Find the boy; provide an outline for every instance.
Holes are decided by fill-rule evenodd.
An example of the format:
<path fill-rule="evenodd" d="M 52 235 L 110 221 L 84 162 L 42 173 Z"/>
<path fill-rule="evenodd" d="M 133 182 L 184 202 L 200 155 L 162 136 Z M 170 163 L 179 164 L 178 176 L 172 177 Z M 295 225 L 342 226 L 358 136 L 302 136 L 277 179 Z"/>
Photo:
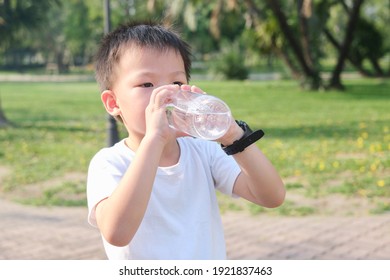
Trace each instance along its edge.
<path fill-rule="evenodd" d="M 199 88 L 188 85 L 191 63 L 189 46 L 168 28 L 151 23 L 123 25 L 105 37 L 97 54 L 96 77 L 101 87 L 101 98 L 107 112 L 122 121 L 129 136 L 111 147 L 100 150 L 91 161 L 88 173 L 87 191 L 89 210 L 89 222 L 100 229 L 108 259 L 225 259 L 226 255 L 223 231 L 216 198 L 215 189 L 227 194 L 241 197 L 265 207 L 277 207 L 283 202 L 285 194 L 283 183 L 272 165 L 252 141 L 248 141 L 249 128 L 243 123 L 234 121 L 226 134 L 215 142 L 191 138 L 169 127 L 164 107 L 178 88 L 200 92 Z M 242 146 L 237 148 L 235 141 L 240 139 Z"/>

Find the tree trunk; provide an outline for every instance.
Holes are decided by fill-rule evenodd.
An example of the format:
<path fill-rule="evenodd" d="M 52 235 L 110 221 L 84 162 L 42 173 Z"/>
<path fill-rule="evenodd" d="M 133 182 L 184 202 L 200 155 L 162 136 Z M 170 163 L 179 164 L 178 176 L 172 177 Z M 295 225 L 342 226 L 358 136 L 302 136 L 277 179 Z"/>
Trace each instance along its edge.
<path fill-rule="evenodd" d="M 311 89 L 318 89 L 321 85 L 321 79 L 319 73 L 309 66 L 306 61 L 300 45 L 294 36 L 293 32 L 290 28 L 288 24 L 287 19 L 281 8 L 281 6 L 278 0 L 267 0 L 266 2 L 274 14 L 278 22 L 282 32 L 289 44 L 303 72 L 305 78 L 308 82 Z M 303 82 L 306 83 L 306 81 Z"/>
<path fill-rule="evenodd" d="M 68 73 L 69 71 L 69 66 L 64 60 L 64 55 L 65 57 L 64 51 L 65 50 L 61 49 L 57 51 L 55 57 L 56 62 L 58 71 L 59 74 Z"/>
<path fill-rule="evenodd" d="M 314 65 L 310 50 L 310 38 L 308 28 L 308 18 L 311 17 L 312 9 L 312 5 L 311 0 L 299 0 L 297 5 L 299 22 L 299 27 L 301 34 L 301 42 L 304 59 L 309 67 L 313 69 Z"/>
<path fill-rule="evenodd" d="M 368 77 L 372 77 L 372 72 L 371 74 L 368 70 L 364 69 L 363 65 L 358 61 L 354 59 L 348 54 L 347 58 L 350 62 L 362 76 Z M 338 51 L 339 53 L 341 50 L 341 46 L 340 44 L 334 37 L 326 27 L 324 30 L 324 34 L 325 34 L 327 38 L 330 42 Z"/>
<path fill-rule="evenodd" d="M 365 0 L 355 0 L 352 8 L 350 14 L 348 24 L 347 24 L 345 37 L 340 49 L 338 60 L 336 66 L 332 72 L 332 76 L 329 83 L 329 88 L 344 89 L 344 87 L 341 82 L 341 75 L 344 65 L 346 59 L 348 55 L 349 49 L 353 39 L 353 34 L 359 17 L 360 9 L 364 1 Z"/>
<path fill-rule="evenodd" d="M 288 53 L 287 52 L 287 51 L 280 50 L 276 50 L 276 53 L 279 58 L 286 64 L 289 69 L 291 74 L 293 77 L 293 78 L 298 80 L 301 79 L 302 76 L 299 70 L 293 62 Z"/>
<path fill-rule="evenodd" d="M 4 127 L 9 125 L 10 124 L 5 115 L 3 111 L 1 101 L 1 96 L 0 99 L 0 127 Z"/>
<path fill-rule="evenodd" d="M 386 75 L 385 74 L 380 65 L 377 59 L 370 57 L 369 59 L 372 65 L 375 70 L 376 74 L 376 76 L 382 77 Z"/>

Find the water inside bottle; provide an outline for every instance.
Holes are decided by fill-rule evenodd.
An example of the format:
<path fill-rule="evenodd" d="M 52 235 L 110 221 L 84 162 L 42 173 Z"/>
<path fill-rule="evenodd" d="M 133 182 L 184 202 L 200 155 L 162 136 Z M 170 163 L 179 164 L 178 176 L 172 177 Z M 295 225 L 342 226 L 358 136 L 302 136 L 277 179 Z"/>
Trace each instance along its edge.
<path fill-rule="evenodd" d="M 230 114 L 227 112 L 220 113 L 193 113 L 193 127 L 197 134 L 199 138 L 202 138 L 208 140 L 214 140 L 219 138 L 223 136 L 226 132 L 229 127 L 230 123 Z"/>
<path fill-rule="evenodd" d="M 200 98 L 196 102 L 176 104 L 176 106 L 169 106 L 167 109 L 168 120 L 171 127 L 182 131 L 195 137 L 210 140 L 214 140 L 223 136 L 229 128 L 231 120 L 230 110 L 227 107 L 222 101 L 216 99 L 211 101 L 209 98 Z"/>

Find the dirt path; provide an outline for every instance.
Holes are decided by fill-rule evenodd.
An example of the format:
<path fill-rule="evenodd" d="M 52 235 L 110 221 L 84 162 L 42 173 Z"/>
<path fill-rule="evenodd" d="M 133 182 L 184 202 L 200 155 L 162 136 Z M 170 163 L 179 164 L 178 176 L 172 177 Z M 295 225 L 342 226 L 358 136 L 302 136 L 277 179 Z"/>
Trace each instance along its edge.
<path fill-rule="evenodd" d="M 375 216 L 365 215 L 354 216 L 336 215 L 297 217 L 289 217 L 262 215 L 252 216 L 244 211 L 223 213 L 222 217 L 225 230 L 228 258 L 233 259 L 385 259 L 390 260 L 390 213 Z M 83 207 L 36 207 L 17 204 L 0 197 L 0 219 L 2 228 L 0 232 L 0 259 L 36 259 L 40 260 L 53 259 L 73 259 L 77 260 L 88 259 L 106 259 L 99 232 L 87 223 L 87 209 Z M 7 168 L 0 166 L 0 181 L 11 171 Z M 330 202 L 318 201 L 324 205 Z M 348 208 L 344 199 L 344 208 Z M 349 207 L 357 207 L 355 203 Z"/>
<path fill-rule="evenodd" d="M 371 217 L 318 217 L 320 216 L 285 218 L 287 217 L 251 216 L 243 212 L 227 212 L 223 216 L 227 246 L 228 258 L 233 259 L 390 259 L 390 214 Z M 53 259 L 72 259 L 76 260 L 89 259 L 106 259 L 99 232 L 86 223 L 87 209 L 82 207 L 71 208 L 57 207 L 52 208 L 24 206 L 0 199 L 0 217 L 2 228 L 0 235 L 0 259 L 36 259 L 40 260 Z"/>

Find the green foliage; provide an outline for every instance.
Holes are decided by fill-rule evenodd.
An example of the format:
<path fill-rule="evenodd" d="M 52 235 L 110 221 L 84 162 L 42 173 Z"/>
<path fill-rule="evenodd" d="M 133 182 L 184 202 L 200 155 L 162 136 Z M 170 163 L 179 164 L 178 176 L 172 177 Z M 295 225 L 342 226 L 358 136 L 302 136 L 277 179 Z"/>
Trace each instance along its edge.
<path fill-rule="evenodd" d="M 278 24 L 274 16 L 269 15 L 266 22 L 258 27 L 251 29 L 246 29 L 243 34 L 243 39 L 248 49 L 259 54 L 266 54 L 275 53 L 277 50 L 282 48 L 285 43 L 281 32 Z"/>
<path fill-rule="evenodd" d="M 354 39 L 352 43 L 351 50 L 351 56 L 355 58 L 356 60 L 360 62 L 366 58 L 379 59 L 385 55 L 385 52 L 383 43 L 384 39 L 381 34 L 378 30 L 373 24 L 362 18 L 361 18 L 358 23 L 355 33 Z"/>
<path fill-rule="evenodd" d="M 210 70 L 215 74 L 221 74 L 224 79 L 231 80 L 243 80 L 248 79 L 249 71 L 245 64 L 245 53 L 238 43 L 232 44 L 227 44 L 223 47 L 220 52 L 216 57 L 216 58 L 210 61 Z"/>
<path fill-rule="evenodd" d="M 91 39 L 92 31 L 92 25 L 85 19 L 89 17 L 89 10 L 87 5 L 82 1 L 73 1 L 75 0 L 67 2 L 65 11 L 66 17 L 64 21 L 64 25 L 63 32 L 65 36 L 68 47 L 73 56 L 74 64 L 79 65 L 83 65 L 86 54 L 88 43 Z"/>
<path fill-rule="evenodd" d="M 22 70 L 21 67 L 26 60 L 31 60 L 31 57 L 36 54 L 36 41 L 30 39 L 30 34 L 37 30 L 41 30 L 45 27 L 46 21 L 46 14 L 48 10 L 59 5 L 59 0 L 18 1 L 14 0 L 10 0 L 8 1 L 0 1 L 0 66 L 6 65 L 11 68 L 19 70 Z"/>
<path fill-rule="evenodd" d="M 0 37 L 2 38 L 0 42 L 0 47 L 4 44 L 11 43 L 15 43 L 15 35 L 20 29 L 26 30 L 30 30 L 35 28 L 42 27 L 44 23 L 45 14 L 47 10 L 51 8 L 53 4 L 58 4 L 59 0 L 45 0 L 25 1 L 10 0 L 6 1 L 0 1 Z"/>
<path fill-rule="evenodd" d="M 110 0 L 112 29 L 124 22 L 132 20 L 159 19 L 176 26 L 193 48 L 196 60 L 208 61 L 211 55 L 221 50 L 223 58 L 219 66 L 227 78 L 240 79 L 245 78 L 245 67 L 237 62 L 243 57 L 233 51 L 225 52 L 224 42 L 231 42 L 241 41 L 242 47 L 240 52 L 245 54 L 244 60 L 250 60 L 252 68 L 260 67 L 255 64 L 265 56 L 277 56 L 289 71 L 289 75 L 318 87 L 321 85 L 319 72 L 335 68 L 330 66 L 326 68 L 321 63 L 325 60 L 334 62 L 339 50 L 330 45 L 322 31 L 326 25 L 338 42 L 342 42 L 351 2 L 341 1 L 327 1 L 323 0 L 309 1 L 313 6 L 305 17 L 306 25 L 301 25 L 298 8 L 300 2 L 290 1 L 280 1 L 279 11 L 286 17 L 286 23 L 297 44 L 291 44 L 286 33 L 282 28 L 274 10 L 270 9 L 270 1 L 232 1 L 228 0 L 216 1 L 182 0 L 136 1 Z M 79 67 L 78 71 L 88 71 L 92 69 L 93 57 L 103 33 L 103 1 L 85 0 L 49 0 L 23 1 L 9 0 L 0 3 L 0 66 L 24 72 L 29 67 L 45 72 L 44 66 L 49 65 L 48 71 L 69 72 L 74 66 Z M 388 74 L 385 64 L 390 47 L 390 38 L 387 34 L 389 12 L 387 1 L 373 0 L 366 2 L 362 9 L 362 17 L 366 21 L 366 26 L 357 26 L 356 38 L 352 48 L 352 55 L 360 59 L 370 58 L 376 60 L 371 62 L 376 75 Z M 303 67 L 298 50 L 302 51 L 307 67 Z M 316 74 L 312 76 L 302 69 L 309 67 Z M 307 32 L 302 32 L 303 26 L 307 26 Z"/>

